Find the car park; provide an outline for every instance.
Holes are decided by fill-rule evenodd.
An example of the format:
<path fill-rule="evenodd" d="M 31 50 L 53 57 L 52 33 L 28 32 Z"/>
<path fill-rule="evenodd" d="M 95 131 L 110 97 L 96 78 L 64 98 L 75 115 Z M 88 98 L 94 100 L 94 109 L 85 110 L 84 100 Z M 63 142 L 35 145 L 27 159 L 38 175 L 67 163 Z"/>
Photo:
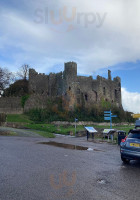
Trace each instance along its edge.
<path fill-rule="evenodd" d="M 135 130 L 130 130 L 128 136 L 126 136 L 124 140 L 123 138 L 120 145 L 120 149 L 121 157 L 122 161 L 126 163 L 129 163 L 130 160 L 140 160 L 140 129 L 133 129 Z"/>

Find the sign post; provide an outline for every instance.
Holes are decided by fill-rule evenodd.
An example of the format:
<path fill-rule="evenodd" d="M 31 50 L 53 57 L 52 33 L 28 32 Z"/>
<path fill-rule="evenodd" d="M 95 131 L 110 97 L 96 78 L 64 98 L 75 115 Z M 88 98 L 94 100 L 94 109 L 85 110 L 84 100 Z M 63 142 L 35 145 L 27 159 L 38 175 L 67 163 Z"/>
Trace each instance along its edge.
<path fill-rule="evenodd" d="M 112 129 L 112 118 L 117 117 L 117 115 L 112 115 L 111 110 L 109 111 L 104 111 L 104 120 L 109 121 L 110 121 L 110 129 Z"/>

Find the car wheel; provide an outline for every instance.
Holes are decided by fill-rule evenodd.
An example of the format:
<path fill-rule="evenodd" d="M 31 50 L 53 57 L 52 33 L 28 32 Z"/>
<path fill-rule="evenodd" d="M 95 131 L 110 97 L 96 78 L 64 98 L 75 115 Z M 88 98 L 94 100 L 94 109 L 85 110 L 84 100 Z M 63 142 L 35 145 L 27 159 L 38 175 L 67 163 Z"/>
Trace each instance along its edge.
<path fill-rule="evenodd" d="M 121 157 L 121 159 L 124 163 L 128 164 L 130 161 L 131 160 Z"/>

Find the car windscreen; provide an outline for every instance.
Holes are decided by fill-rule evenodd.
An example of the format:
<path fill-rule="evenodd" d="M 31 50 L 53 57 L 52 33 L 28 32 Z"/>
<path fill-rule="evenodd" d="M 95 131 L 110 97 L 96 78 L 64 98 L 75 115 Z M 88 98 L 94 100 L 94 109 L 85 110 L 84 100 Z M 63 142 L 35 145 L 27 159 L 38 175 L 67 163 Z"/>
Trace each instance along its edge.
<path fill-rule="evenodd" d="M 140 133 L 129 133 L 128 138 L 135 138 L 140 139 Z"/>

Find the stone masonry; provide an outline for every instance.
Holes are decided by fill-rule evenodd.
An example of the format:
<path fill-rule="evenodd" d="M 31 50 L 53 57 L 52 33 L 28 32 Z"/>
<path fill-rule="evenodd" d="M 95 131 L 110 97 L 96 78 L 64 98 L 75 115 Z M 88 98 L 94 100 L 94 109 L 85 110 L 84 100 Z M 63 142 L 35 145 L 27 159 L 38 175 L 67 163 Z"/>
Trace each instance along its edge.
<path fill-rule="evenodd" d="M 121 80 L 119 77 L 115 77 L 112 81 L 111 72 L 112 71 L 108 71 L 108 79 L 102 78 L 104 77 L 99 76 L 95 79 L 92 78 L 92 76 L 88 77 L 82 76 L 77 76 L 77 64 L 74 62 L 69 62 L 64 64 L 64 71 L 59 73 L 51 73 L 48 75 L 38 73 L 33 69 L 29 69 L 29 93 L 30 97 L 26 102 L 24 107 L 24 111 L 27 111 L 33 108 L 47 108 L 48 99 L 57 100 L 55 99 L 61 98 L 63 103 L 63 107 L 67 110 L 73 110 L 75 106 L 81 106 L 89 110 L 93 105 L 98 104 L 102 101 L 110 102 L 118 107 L 122 108 L 121 95 Z M 23 109 L 21 106 L 21 97 L 0 97 L 0 112 L 11 113 L 22 113 Z"/>
<path fill-rule="evenodd" d="M 44 97 L 43 102 L 47 97 L 51 97 L 53 98 L 58 97 L 62 97 L 64 101 L 64 105 L 65 109 L 69 110 L 73 110 L 74 106 L 81 105 L 79 106 L 84 106 L 86 108 L 90 108 L 92 105 L 97 104 L 102 100 L 110 102 L 118 107 L 122 107 L 121 98 L 121 80 L 118 76 L 112 80 L 111 75 L 111 71 L 108 71 L 108 79 L 106 79 L 100 76 L 97 76 L 97 79 L 93 79 L 92 76 L 88 77 L 82 76 L 77 76 L 77 64 L 74 62 L 67 62 L 69 63 L 65 63 L 64 70 L 64 71 L 56 74 L 52 73 L 48 75 L 42 74 L 37 73 L 34 69 L 30 69 L 29 74 L 29 91 L 31 95 L 35 97 L 37 94 L 38 98 Z M 27 102 L 26 108 L 29 109 L 28 104 Z M 43 105 L 43 103 L 40 104 Z"/>

